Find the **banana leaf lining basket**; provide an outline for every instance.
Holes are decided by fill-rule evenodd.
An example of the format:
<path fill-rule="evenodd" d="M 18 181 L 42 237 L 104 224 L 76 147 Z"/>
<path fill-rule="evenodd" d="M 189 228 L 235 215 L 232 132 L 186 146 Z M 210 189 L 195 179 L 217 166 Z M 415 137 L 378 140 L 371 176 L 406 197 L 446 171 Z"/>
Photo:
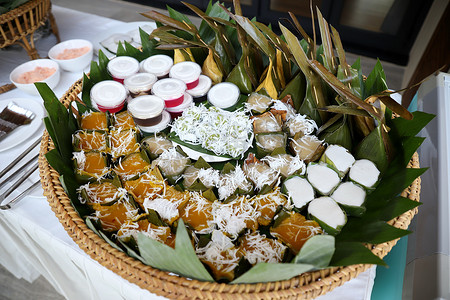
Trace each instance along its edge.
<path fill-rule="evenodd" d="M 60 42 L 59 32 L 53 15 L 51 12 L 51 0 L 31 0 L 16 8 L 6 13 L 0 15 L 0 49 L 15 44 L 20 44 L 27 52 L 31 59 L 35 59 L 40 58 L 34 44 L 34 34 L 37 29 L 45 24 L 46 20 L 50 20 L 51 28 L 56 37 L 58 42 Z"/>
<path fill-rule="evenodd" d="M 102 265 L 131 282 L 158 295 L 178 299 L 312 299 L 324 294 L 352 279 L 372 266 L 370 265 L 355 265 L 344 267 L 332 268 L 306 273 L 288 280 L 268 283 L 250 284 L 230 284 L 203 282 L 171 275 L 167 272 L 161 271 L 148 266 L 118 250 L 116 250 L 91 230 L 87 226 L 74 209 L 59 180 L 59 175 L 48 163 L 44 155 L 54 147 L 46 130 L 42 138 L 39 160 L 39 165 L 41 180 L 45 195 L 52 209 L 71 238 L 88 254 Z M 407 229 L 412 219 L 417 212 L 417 207 L 390 221 L 389 224 L 402 229 Z M 80 79 L 66 93 L 60 100 L 67 107 L 71 101 L 76 100 L 83 86 Z M 399 239 L 376 245 L 368 245 L 374 253 L 381 258 L 385 257 Z M 420 194 L 420 176 L 408 188 L 403 191 L 402 196 L 419 202 Z M 419 160 L 416 152 L 407 167 L 414 168 L 419 168 Z"/>

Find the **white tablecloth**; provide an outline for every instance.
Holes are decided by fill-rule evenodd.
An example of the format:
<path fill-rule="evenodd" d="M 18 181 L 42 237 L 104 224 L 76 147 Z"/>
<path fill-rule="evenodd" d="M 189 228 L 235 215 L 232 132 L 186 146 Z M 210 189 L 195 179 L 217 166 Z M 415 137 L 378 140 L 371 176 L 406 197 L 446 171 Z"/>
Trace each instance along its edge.
<path fill-rule="evenodd" d="M 23 278 L 31 282 L 41 274 L 54 286 L 56 290 L 68 299 L 111 299 L 164 299 L 134 285 L 92 260 L 67 234 L 50 208 L 40 186 L 30 195 L 26 197 L 10 210 L 0 212 L 0 263 L 18 278 Z M 98 34 L 121 25 L 123 22 L 53 6 L 53 12 L 57 22 L 62 40 L 81 38 L 95 41 Z M 359 300 L 370 299 L 376 268 L 371 268 L 356 278 L 318 299 L 322 300 L 339 299 Z M 9 82 L 9 74 L 15 66 L 29 60 L 25 51 L 19 46 L 0 51 L 0 86 Z M 43 125 L 34 135 L 22 144 L 12 149 L 0 152 L 0 170 L 4 169 L 9 162 L 22 152 L 37 138 L 42 134 Z M 82 72 L 62 72 L 60 84 L 53 90 L 57 97 L 61 97 L 68 88 L 82 76 Z M 28 98 L 42 104 L 41 98 L 30 96 L 17 89 L 0 95 L 0 102 L 13 98 Z M 52 35 L 37 42 L 37 48 L 41 56 L 45 57 L 50 47 L 56 43 L 56 38 Z M 38 178 L 38 170 L 23 185 L 7 199 L 12 198 Z M 38 152 L 37 147 L 28 157 Z"/>

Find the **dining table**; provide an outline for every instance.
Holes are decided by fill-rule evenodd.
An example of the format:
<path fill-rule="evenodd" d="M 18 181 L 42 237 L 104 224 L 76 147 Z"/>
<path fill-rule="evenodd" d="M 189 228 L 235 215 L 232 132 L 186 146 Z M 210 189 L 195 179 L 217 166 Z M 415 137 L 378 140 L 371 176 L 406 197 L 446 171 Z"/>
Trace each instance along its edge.
<path fill-rule="evenodd" d="M 41 185 L 36 188 L 9 209 L 0 210 L 0 264 L 16 277 L 32 282 L 41 275 L 66 299 L 111 299 L 166 299 L 130 282 L 103 266 L 87 254 L 73 241 L 51 209 Z M 52 9 L 62 41 L 77 38 L 90 40 L 98 48 L 99 37 L 124 27 L 127 23 L 54 5 Z M 9 163 L 42 136 L 45 129 L 42 120 L 46 114 L 41 96 L 32 96 L 16 88 L 0 95 L 0 104 L 14 100 L 20 104 L 28 105 L 35 110 L 38 118 L 30 130 L 24 125 L 21 132 L 10 136 L 7 143 L 0 142 L 0 171 L 4 169 Z M 377 267 L 372 267 L 358 276 L 317 299 L 321 300 L 338 299 L 362 300 L 371 299 Z M 0 51 L 0 86 L 10 83 L 9 74 L 18 65 L 29 60 L 26 51 L 17 45 Z M 57 97 L 62 97 L 72 84 L 81 78 L 86 70 L 76 72 L 61 71 L 61 80 L 54 90 Z M 9 196 L 0 204 L 4 205 L 41 178 L 37 169 Z M 41 57 L 46 57 L 48 50 L 56 43 L 56 39 L 52 34 L 41 37 L 36 43 L 36 47 Z M 39 146 L 28 152 L 23 161 L 32 160 L 39 151 Z M 22 174 L 26 172 L 31 162 L 17 167 Z M 10 182 L 0 190 L 0 195 L 10 186 Z M 15 171 L 13 168 L 7 175 Z"/>

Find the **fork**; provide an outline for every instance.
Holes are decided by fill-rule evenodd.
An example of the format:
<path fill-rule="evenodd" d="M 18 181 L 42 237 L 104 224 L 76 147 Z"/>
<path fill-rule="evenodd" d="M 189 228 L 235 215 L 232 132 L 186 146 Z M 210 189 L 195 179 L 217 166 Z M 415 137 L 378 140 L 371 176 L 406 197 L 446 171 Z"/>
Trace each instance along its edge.
<path fill-rule="evenodd" d="M 35 182 L 28 188 L 19 195 L 5 205 L 2 205 L 3 201 L 19 186 L 38 168 L 38 164 L 37 160 L 38 154 L 34 156 L 24 164 L 27 165 L 35 161 L 30 168 L 15 182 L 4 192 L 0 196 L 0 209 L 4 210 L 9 209 L 21 199 L 28 194 L 38 186 L 41 180 Z M 32 150 L 39 144 L 41 138 L 39 138 L 22 153 L 8 165 L 5 169 L 0 172 L 0 178 L 2 177 L 9 171 L 21 160 Z M 19 168 L 18 170 L 11 174 L 10 176 L 0 183 L 0 188 L 10 181 L 19 174 L 22 172 Z"/>

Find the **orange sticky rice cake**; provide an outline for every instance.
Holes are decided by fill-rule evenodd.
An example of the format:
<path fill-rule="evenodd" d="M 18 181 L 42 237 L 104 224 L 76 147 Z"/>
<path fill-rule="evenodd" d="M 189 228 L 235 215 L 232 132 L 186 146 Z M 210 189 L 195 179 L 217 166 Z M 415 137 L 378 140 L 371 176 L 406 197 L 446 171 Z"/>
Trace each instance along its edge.
<path fill-rule="evenodd" d="M 80 125 L 81 128 L 87 130 L 108 130 L 108 127 L 107 116 L 105 113 L 101 112 L 89 112 L 91 113 L 86 113 L 81 116 Z"/>
<path fill-rule="evenodd" d="M 21 84 L 28 84 L 38 82 L 43 80 L 49 77 L 55 73 L 56 69 L 55 68 L 43 67 L 38 66 L 34 69 L 30 71 L 20 74 L 16 81 Z"/>

